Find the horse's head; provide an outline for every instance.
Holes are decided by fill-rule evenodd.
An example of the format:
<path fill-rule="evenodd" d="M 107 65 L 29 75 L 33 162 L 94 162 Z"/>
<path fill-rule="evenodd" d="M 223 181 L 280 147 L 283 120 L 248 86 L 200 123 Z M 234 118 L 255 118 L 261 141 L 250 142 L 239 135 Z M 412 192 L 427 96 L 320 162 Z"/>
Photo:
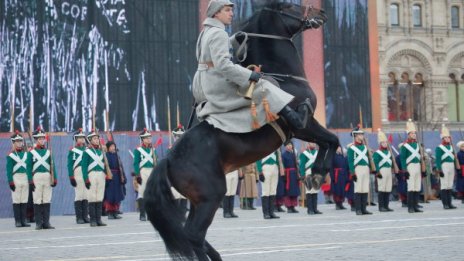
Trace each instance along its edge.
<path fill-rule="evenodd" d="M 252 33 L 257 32 L 291 38 L 297 34 L 307 29 L 318 28 L 327 21 L 327 16 L 323 10 L 314 8 L 311 6 L 303 6 L 287 3 L 272 3 L 266 5 L 251 18 L 243 29 L 243 31 Z"/>

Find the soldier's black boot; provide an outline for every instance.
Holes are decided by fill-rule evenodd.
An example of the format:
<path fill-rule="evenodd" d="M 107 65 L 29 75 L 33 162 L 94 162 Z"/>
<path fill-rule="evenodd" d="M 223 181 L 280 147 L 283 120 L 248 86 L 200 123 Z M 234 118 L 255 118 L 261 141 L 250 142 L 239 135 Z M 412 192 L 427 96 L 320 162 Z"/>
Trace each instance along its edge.
<path fill-rule="evenodd" d="M 452 190 L 448 190 L 447 196 L 448 200 L 448 204 L 451 210 L 452 209 L 456 209 L 456 205 L 455 207 L 452 203 Z"/>
<path fill-rule="evenodd" d="M 388 211 L 385 206 L 385 199 L 384 194 L 386 193 L 382 192 L 378 192 L 378 200 L 379 212 L 388 212 Z"/>
<path fill-rule="evenodd" d="M 34 213 L 35 219 L 34 217 L 36 224 L 36 230 L 40 230 L 43 229 L 43 215 L 42 213 L 43 209 L 43 205 L 41 204 L 34 204 Z"/>
<path fill-rule="evenodd" d="M 356 215 L 363 215 L 362 210 L 361 203 L 362 205 L 361 193 L 355 193 L 354 196 L 354 203 L 356 211 Z"/>
<path fill-rule="evenodd" d="M 85 224 L 85 222 L 83 218 L 83 208 L 82 210 L 83 204 L 82 206 L 82 201 L 75 201 L 74 204 L 75 209 L 76 223 L 79 224 Z"/>
<path fill-rule="evenodd" d="M 440 196 L 443 206 L 444 209 L 450 209 L 450 208 L 448 204 L 447 194 L 447 190 L 443 190 L 443 188 L 440 192 Z"/>
<path fill-rule="evenodd" d="M 269 200 L 270 202 L 269 196 L 262 196 L 261 198 L 262 204 L 263 218 L 266 219 L 271 219 L 269 205 L 270 207 Z"/>
<path fill-rule="evenodd" d="M 145 207 L 143 198 L 141 198 L 137 199 L 137 200 L 139 208 L 139 220 L 141 221 L 145 221 L 147 220 L 146 217 Z"/>
<path fill-rule="evenodd" d="M 49 203 L 47 203 L 42 205 L 43 207 L 43 228 L 46 229 L 56 229 L 50 223 L 50 214 L 51 204 Z"/>
<path fill-rule="evenodd" d="M 420 192 L 414 192 L 414 211 L 417 212 L 422 212 L 424 211 L 420 210 L 421 207 L 423 207 L 418 204 L 419 202 Z"/>
<path fill-rule="evenodd" d="M 89 210 L 90 222 L 89 222 L 91 227 L 95 227 L 97 226 L 96 209 L 96 203 L 94 202 L 92 202 L 88 204 Z"/>
<path fill-rule="evenodd" d="M 407 202 L 408 212 L 411 213 L 415 213 L 414 208 L 414 196 L 413 192 L 409 191 L 407 193 Z"/>
<path fill-rule="evenodd" d="M 312 198 L 313 204 L 313 209 L 316 215 L 317 214 L 322 214 L 322 212 L 320 212 L 317 208 L 318 198 L 318 194 L 313 194 Z"/>
<path fill-rule="evenodd" d="M 97 202 L 95 203 L 96 207 L 95 206 L 96 210 L 96 220 L 97 226 L 106 226 L 106 224 L 102 222 L 101 217 L 102 217 L 103 207 L 103 203 L 101 202 Z"/>
<path fill-rule="evenodd" d="M 238 214 L 237 216 L 234 212 L 234 208 L 235 196 L 229 196 L 229 212 L 232 218 L 238 218 Z"/>
<path fill-rule="evenodd" d="M 395 211 L 393 209 L 389 208 L 390 198 L 390 192 L 385 192 L 384 195 L 384 205 L 387 210 L 388 211 L 390 212 Z"/>
<path fill-rule="evenodd" d="M 280 217 L 276 215 L 275 216 L 274 210 L 275 212 L 275 203 L 276 197 L 274 194 L 273 196 L 269 196 L 268 203 L 269 215 L 270 213 L 271 218 L 275 219 L 279 219 Z"/>
<path fill-rule="evenodd" d="M 368 211 L 367 211 L 366 207 L 367 209 L 368 193 L 362 193 L 361 196 L 362 194 L 361 210 L 363 215 L 371 215 L 372 213 Z"/>
<path fill-rule="evenodd" d="M 223 201 L 223 217 L 226 218 L 231 218 L 232 216 L 230 214 L 230 209 L 229 205 L 230 203 L 229 198 L 228 196 L 224 196 Z"/>
<path fill-rule="evenodd" d="M 90 223 L 89 214 L 89 205 L 88 200 L 82 200 L 82 218 L 84 221 L 84 223 Z"/>
<path fill-rule="evenodd" d="M 298 104 L 297 110 L 294 110 L 287 105 L 278 113 L 278 115 L 284 118 L 290 127 L 293 132 L 303 130 L 307 122 L 309 113 L 310 113 L 310 110 L 308 106 L 305 100 L 305 102 L 299 105 Z M 307 98 L 307 102 L 309 103 L 309 101 Z"/>
<path fill-rule="evenodd" d="M 20 209 L 20 219 L 22 227 L 30 227 L 31 225 L 27 223 L 26 219 L 27 213 L 27 203 L 21 203 L 20 205 L 19 203 Z"/>
<path fill-rule="evenodd" d="M 21 221 L 20 210 L 20 204 L 13 204 L 13 209 L 15 222 L 15 226 L 18 227 L 22 227 Z"/>
<path fill-rule="evenodd" d="M 316 214 L 313 207 L 312 194 L 307 193 L 306 196 L 307 213 L 309 215 L 314 215 Z"/>
<path fill-rule="evenodd" d="M 250 210 L 255 210 L 257 209 L 253 206 L 254 202 L 254 199 L 252 198 L 247 198 L 248 204 L 249 211 Z"/>

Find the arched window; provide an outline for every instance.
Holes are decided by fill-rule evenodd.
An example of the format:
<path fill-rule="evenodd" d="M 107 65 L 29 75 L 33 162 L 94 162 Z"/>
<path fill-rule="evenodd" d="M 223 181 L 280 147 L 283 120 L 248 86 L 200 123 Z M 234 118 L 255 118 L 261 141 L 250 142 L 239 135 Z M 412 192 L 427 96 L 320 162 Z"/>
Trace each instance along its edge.
<path fill-rule="evenodd" d="M 416 27 L 422 27 L 422 16 L 421 5 L 417 4 L 415 4 L 412 6 L 413 20 L 413 26 Z"/>
<path fill-rule="evenodd" d="M 452 6 L 451 9 L 451 27 L 454 28 L 458 28 L 460 27 L 459 16 L 459 7 L 455 6 Z"/>
<path fill-rule="evenodd" d="M 390 22 L 391 26 L 399 26 L 400 23 L 399 18 L 399 5 L 397 4 L 391 4 L 390 7 Z"/>

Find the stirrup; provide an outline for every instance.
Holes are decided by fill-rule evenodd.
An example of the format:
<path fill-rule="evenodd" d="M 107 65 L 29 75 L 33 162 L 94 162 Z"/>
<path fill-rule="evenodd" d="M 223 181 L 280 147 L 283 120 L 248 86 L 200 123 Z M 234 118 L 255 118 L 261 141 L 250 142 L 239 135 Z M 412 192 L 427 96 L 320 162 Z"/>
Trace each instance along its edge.
<path fill-rule="evenodd" d="M 296 106 L 295 111 L 299 114 L 300 114 L 303 125 L 305 128 L 307 125 L 307 123 L 310 116 L 314 115 L 314 109 L 309 100 L 309 98 L 306 98 L 304 101 Z"/>

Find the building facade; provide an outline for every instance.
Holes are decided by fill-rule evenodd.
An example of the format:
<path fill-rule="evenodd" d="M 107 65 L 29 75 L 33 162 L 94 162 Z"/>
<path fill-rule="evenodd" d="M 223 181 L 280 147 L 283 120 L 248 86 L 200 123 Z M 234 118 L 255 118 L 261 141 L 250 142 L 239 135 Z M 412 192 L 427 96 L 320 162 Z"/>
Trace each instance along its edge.
<path fill-rule="evenodd" d="M 404 128 L 404 122 L 410 118 L 419 123 L 423 129 L 437 129 L 443 121 L 457 126 L 464 121 L 464 0 L 377 0 L 377 26 L 378 30 L 381 101 L 381 113 L 382 125 L 392 129 Z"/>

